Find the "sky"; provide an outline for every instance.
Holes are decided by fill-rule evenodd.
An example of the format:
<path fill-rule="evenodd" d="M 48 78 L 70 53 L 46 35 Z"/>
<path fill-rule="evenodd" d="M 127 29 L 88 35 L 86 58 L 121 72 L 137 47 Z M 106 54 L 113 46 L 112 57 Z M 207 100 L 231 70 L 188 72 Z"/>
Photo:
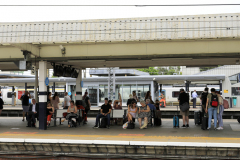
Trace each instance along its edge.
<path fill-rule="evenodd" d="M 24 22 L 47 21 L 74 20 L 97 19 L 125 18 L 138 17 L 156 17 L 167 16 L 190 15 L 208 14 L 229 13 L 240 13 L 240 5 L 236 6 L 212 6 L 184 7 L 121 7 L 97 7 L 89 6 L 91 7 L 75 6 L 71 7 L 61 6 L 33 6 L 29 7 L 23 6 L 1 6 L 2 5 L 147 5 L 180 4 L 224 4 L 240 4 L 240 0 L 198 0 L 170 0 L 166 1 L 160 0 L 120 0 L 122 1 L 114 0 L 51 0 L 42 0 L 38 1 L 34 0 L 0 0 L 0 17 L 0 22 Z"/>

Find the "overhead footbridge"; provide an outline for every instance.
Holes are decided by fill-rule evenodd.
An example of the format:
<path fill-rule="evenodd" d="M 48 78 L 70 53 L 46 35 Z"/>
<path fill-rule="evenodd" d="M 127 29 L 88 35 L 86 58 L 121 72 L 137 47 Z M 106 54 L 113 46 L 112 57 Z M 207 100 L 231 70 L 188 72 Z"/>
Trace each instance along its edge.
<path fill-rule="evenodd" d="M 48 68 L 51 68 L 50 62 L 53 62 L 66 65 L 71 65 L 76 68 L 90 68 L 109 67 L 132 68 L 155 66 L 178 66 L 182 65 L 187 66 L 232 65 L 239 62 L 240 40 L 240 13 L 234 14 L 197 15 L 185 16 L 153 17 L 139 18 L 108 19 L 88 20 L 64 21 L 29 22 L 15 23 L 0 23 L 0 58 L 2 70 L 25 70 L 28 66 L 21 68 L 21 63 L 16 62 L 24 60 L 37 64 L 41 60 L 48 61 Z"/>

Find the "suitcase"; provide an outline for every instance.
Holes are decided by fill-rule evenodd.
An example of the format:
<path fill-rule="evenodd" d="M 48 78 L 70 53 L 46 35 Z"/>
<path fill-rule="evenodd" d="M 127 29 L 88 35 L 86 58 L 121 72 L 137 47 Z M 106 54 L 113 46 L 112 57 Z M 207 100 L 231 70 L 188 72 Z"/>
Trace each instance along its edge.
<path fill-rule="evenodd" d="M 202 118 L 202 125 L 201 129 L 203 130 L 207 130 L 208 126 L 208 118 L 205 113 L 204 116 Z"/>
<path fill-rule="evenodd" d="M 195 125 L 198 124 L 198 125 L 202 124 L 202 118 L 201 113 L 202 115 L 201 111 L 195 111 L 194 114 L 194 119 Z"/>
<path fill-rule="evenodd" d="M 175 128 L 179 128 L 179 117 L 176 115 L 174 115 L 173 120 L 173 127 Z M 177 113 L 178 111 L 178 105 L 177 107 Z"/>
<path fill-rule="evenodd" d="M 162 122 L 161 123 L 161 118 L 154 118 L 154 125 L 157 126 L 161 126 Z"/>

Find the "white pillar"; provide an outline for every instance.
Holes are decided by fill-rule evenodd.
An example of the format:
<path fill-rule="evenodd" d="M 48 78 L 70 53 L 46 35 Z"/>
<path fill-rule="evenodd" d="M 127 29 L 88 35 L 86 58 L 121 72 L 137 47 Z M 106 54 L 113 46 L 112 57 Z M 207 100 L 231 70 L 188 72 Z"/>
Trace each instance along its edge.
<path fill-rule="evenodd" d="M 77 105 L 80 103 L 78 102 L 82 100 L 82 85 L 81 87 L 82 79 L 82 69 L 80 69 L 78 74 L 78 78 L 76 78 L 76 105 Z"/>
<path fill-rule="evenodd" d="M 45 80 L 47 76 L 47 62 L 45 61 L 40 61 L 39 64 L 39 129 L 44 130 L 48 129 L 47 128 L 47 116 L 46 112 L 47 104 L 47 87 L 45 83 Z"/>
<path fill-rule="evenodd" d="M 66 82 L 66 92 L 69 92 L 68 86 L 68 82 Z"/>
<path fill-rule="evenodd" d="M 35 97 L 34 97 L 37 103 L 38 101 L 38 94 L 37 90 L 38 86 L 38 71 L 36 68 L 35 73 L 35 84 L 34 89 Z"/>

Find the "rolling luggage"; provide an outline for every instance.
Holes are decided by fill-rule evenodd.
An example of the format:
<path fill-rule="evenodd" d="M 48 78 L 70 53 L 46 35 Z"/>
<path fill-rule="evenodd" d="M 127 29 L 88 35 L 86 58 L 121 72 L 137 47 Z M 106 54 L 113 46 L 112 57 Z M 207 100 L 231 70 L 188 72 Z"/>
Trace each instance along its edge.
<path fill-rule="evenodd" d="M 201 129 L 203 130 L 207 130 L 208 126 L 208 118 L 205 112 L 204 115 L 202 118 L 202 125 Z"/>
<path fill-rule="evenodd" d="M 194 113 L 194 117 L 195 125 L 198 124 L 198 125 L 202 124 L 202 118 L 201 114 L 203 114 L 199 111 L 195 111 Z"/>
<path fill-rule="evenodd" d="M 174 115 L 173 120 L 173 127 L 176 128 L 178 127 L 179 129 L 179 117 L 176 115 Z M 178 111 L 178 105 L 177 107 L 177 113 Z"/>

